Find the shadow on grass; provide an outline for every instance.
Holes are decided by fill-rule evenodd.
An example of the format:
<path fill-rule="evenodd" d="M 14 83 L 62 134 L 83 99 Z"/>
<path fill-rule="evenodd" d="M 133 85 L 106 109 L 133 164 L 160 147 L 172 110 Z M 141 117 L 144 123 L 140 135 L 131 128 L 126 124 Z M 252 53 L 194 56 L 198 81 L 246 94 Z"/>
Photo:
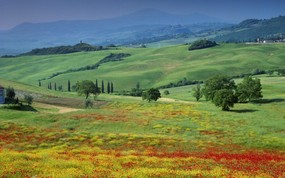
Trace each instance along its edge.
<path fill-rule="evenodd" d="M 6 105 L 8 106 L 4 106 L 3 108 L 12 110 L 23 111 L 37 112 L 37 110 L 31 106 L 27 105 Z"/>
<path fill-rule="evenodd" d="M 239 110 L 231 110 L 228 112 L 241 113 L 250 113 L 258 111 L 259 110 L 249 109 L 243 109 Z"/>
<path fill-rule="evenodd" d="M 253 101 L 250 103 L 261 104 L 266 104 L 275 103 L 284 102 L 285 100 L 285 99 L 279 98 L 274 98 L 272 99 L 261 99 Z"/>

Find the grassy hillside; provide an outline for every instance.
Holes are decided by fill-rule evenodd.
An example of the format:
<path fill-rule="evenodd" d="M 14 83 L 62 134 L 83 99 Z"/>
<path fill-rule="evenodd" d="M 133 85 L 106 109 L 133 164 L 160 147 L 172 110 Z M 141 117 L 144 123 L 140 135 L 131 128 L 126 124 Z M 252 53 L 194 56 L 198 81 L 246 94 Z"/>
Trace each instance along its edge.
<path fill-rule="evenodd" d="M 185 77 L 191 80 L 203 80 L 215 74 L 237 75 L 243 73 L 248 73 L 255 69 L 271 69 L 282 68 L 285 63 L 283 59 L 285 55 L 285 44 L 261 45 L 229 44 L 222 44 L 214 48 L 192 51 L 187 50 L 188 46 L 184 45 L 172 47 L 156 48 L 123 48 L 118 50 L 114 50 L 91 52 L 84 52 L 62 55 L 33 56 L 29 56 L 13 58 L 0 58 L 0 78 L 18 81 L 34 85 L 38 84 L 37 80 L 51 76 L 54 73 L 65 71 L 69 69 L 77 68 L 95 64 L 102 59 L 112 53 L 128 53 L 132 55 L 121 61 L 102 64 L 97 70 L 76 72 L 60 75 L 54 78 L 41 82 L 45 88 L 49 82 L 56 82 L 58 86 L 62 85 L 66 90 L 67 80 L 71 80 L 73 84 L 78 80 L 89 79 L 94 81 L 96 79 L 108 81 L 114 81 L 115 90 L 128 90 L 133 87 L 140 81 L 142 88 L 155 87 L 177 81 Z"/>

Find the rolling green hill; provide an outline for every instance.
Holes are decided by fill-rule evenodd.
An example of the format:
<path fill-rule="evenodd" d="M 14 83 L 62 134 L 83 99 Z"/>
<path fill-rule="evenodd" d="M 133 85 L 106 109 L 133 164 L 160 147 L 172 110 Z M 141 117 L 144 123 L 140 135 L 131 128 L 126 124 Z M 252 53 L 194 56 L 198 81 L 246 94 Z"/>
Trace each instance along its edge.
<path fill-rule="evenodd" d="M 62 72 L 71 69 L 76 69 L 89 65 L 93 65 L 112 53 L 116 54 L 121 53 L 126 53 L 132 55 L 121 61 L 110 62 L 102 64 L 98 69 L 92 70 L 75 72 L 59 75 L 49 80 L 42 81 L 43 87 L 47 87 L 48 82 L 56 82 L 57 86 L 62 85 L 64 90 L 66 90 L 67 80 L 71 80 L 72 84 L 80 80 L 87 79 L 95 81 L 96 79 L 101 80 L 114 82 L 115 90 L 129 90 L 135 86 L 138 81 L 143 88 L 156 87 L 180 80 L 185 77 L 190 80 L 203 80 L 215 74 L 226 74 L 232 76 L 250 72 L 256 69 L 264 70 L 282 68 L 285 63 L 284 59 L 285 55 L 285 44 L 257 45 L 235 44 L 222 44 L 213 48 L 192 51 L 188 51 L 188 45 L 182 45 L 173 47 L 155 48 L 123 48 L 115 50 L 88 52 L 82 52 L 70 54 L 38 56 L 25 56 L 13 58 L 0 58 L 0 78 L 23 82 L 34 85 L 38 85 L 38 79 L 47 78 L 55 73 Z"/>

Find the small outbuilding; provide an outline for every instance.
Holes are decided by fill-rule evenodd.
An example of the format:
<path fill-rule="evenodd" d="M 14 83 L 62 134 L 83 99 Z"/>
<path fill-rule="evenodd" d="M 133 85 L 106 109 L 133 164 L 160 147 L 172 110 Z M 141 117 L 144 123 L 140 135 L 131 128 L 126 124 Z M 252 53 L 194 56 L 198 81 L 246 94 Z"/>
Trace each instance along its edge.
<path fill-rule="evenodd" d="M 4 93 L 5 89 L 5 88 L 0 85 L 0 104 L 4 104 L 5 102 L 5 91 Z"/>

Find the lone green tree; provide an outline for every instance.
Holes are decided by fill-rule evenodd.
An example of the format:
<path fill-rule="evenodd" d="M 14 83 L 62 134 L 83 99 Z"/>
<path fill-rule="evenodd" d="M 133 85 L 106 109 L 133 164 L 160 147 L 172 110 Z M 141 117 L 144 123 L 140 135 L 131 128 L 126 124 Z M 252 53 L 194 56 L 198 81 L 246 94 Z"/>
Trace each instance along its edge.
<path fill-rule="evenodd" d="M 161 95 L 159 90 L 157 89 L 152 88 L 150 89 L 149 89 L 143 92 L 142 97 L 143 100 L 147 100 L 149 102 L 153 100 L 153 101 L 157 101 L 160 97 L 161 99 Z"/>
<path fill-rule="evenodd" d="M 40 88 L 41 86 L 41 81 L 39 79 L 39 83 L 38 84 Z"/>
<path fill-rule="evenodd" d="M 55 81 L 54 86 L 54 90 L 57 90 L 57 85 Z"/>
<path fill-rule="evenodd" d="M 86 99 L 88 99 L 88 97 L 92 94 L 96 96 L 100 94 L 96 89 L 95 85 L 92 81 L 88 80 L 82 80 L 84 81 L 77 82 L 76 85 L 76 89 L 77 93 L 81 96 L 81 95 L 85 95 Z"/>
<path fill-rule="evenodd" d="M 233 90 L 225 89 L 220 89 L 222 90 L 218 90 L 215 94 L 215 95 L 213 99 L 213 103 L 218 107 L 222 107 L 222 110 L 225 111 L 229 111 L 230 109 L 230 107 L 234 107 L 235 99 L 234 93 Z"/>
<path fill-rule="evenodd" d="M 202 98 L 203 94 L 200 84 L 199 84 L 194 88 L 193 89 L 193 97 L 197 98 L 196 99 L 196 101 L 198 101 Z"/>
<path fill-rule="evenodd" d="M 238 101 L 243 103 L 244 102 L 251 101 L 255 99 L 258 99 L 263 97 L 262 94 L 262 86 L 260 80 L 260 79 L 255 78 L 255 79 L 251 77 L 245 77 L 241 83 L 237 85 L 237 93 Z"/>

